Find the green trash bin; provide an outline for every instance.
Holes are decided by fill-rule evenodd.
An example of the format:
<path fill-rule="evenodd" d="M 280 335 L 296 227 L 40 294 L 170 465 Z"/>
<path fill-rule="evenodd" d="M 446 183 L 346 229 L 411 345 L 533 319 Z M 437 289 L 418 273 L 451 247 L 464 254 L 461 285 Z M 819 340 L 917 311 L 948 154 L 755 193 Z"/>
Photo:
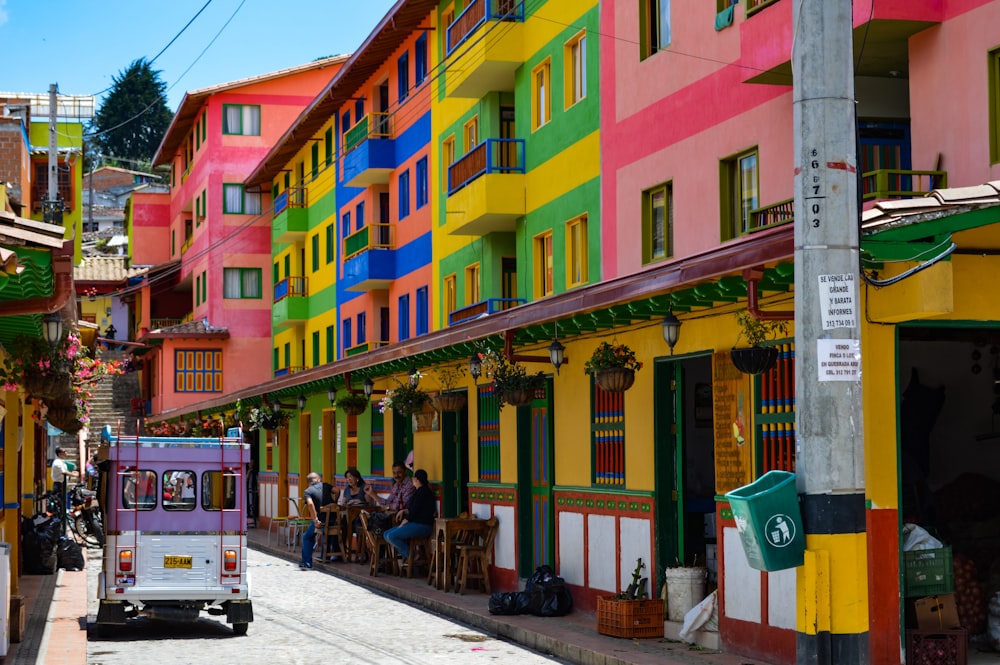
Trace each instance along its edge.
<path fill-rule="evenodd" d="M 736 489 L 725 495 L 730 504 L 745 553 L 751 568 L 766 571 L 775 571 L 801 566 L 804 560 L 805 539 L 795 482 L 795 474 L 783 471 L 770 471 L 751 484 Z"/>

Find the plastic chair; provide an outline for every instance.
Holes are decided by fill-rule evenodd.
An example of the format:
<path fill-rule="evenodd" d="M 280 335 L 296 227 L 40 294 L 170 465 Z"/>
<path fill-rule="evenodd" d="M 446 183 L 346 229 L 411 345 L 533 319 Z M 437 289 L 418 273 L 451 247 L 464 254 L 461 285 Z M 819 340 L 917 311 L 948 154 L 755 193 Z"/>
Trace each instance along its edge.
<path fill-rule="evenodd" d="M 336 504 L 329 504 L 320 508 L 320 516 L 323 522 L 322 531 L 323 541 L 321 553 L 321 559 L 326 563 L 329 554 L 338 554 L 342 560 L 346 560 L 346 553 L 344 545 L 344 536 L 339 508 Z M 337 538 L 337 548 L 330 547 L 331 538 Z"/>
<path fill-rule="evenodd" d="M 271 517 L 268 528 L 267 545 L 270 546 L 272 529 L 273 526 L 278 533 L 282 528 L 286 529 L 286 545 L 291 549 L 297 541 L 300 528 L 307 527 L 310 522 L 310 519 L 304 519 L 300 516 L 299 507 L 300 509 L 299 500 L 293 497 L 287 497 L 288 503 L 288 514 L 280 516 Z"/>
<path fill-rule="evenodd" d="M 486 533 L 480 544 L 462 544 L 456 545 L 458 552 L 458 578 L 456 582 L 456 591 L 463 594 L 467 589 L 470 581 L 481 585 L 482 589 L 487 593 L 491 592 L 489 568 L 493 545 L 498 531 L 498 518 L 494 516 L 487 521 Z"/>

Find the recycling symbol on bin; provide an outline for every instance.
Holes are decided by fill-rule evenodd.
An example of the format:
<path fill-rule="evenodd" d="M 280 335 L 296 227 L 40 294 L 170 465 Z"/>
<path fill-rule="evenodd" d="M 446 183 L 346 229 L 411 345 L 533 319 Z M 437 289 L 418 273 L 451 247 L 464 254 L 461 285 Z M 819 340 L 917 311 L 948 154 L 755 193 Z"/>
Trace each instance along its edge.
<path fill-rule="evenodd" d="M 787 515 L 783 514 L 778 514 L 770 517 L 765 524 L 764 532 L 764 536 L 771 546 L 781 548 L 790 545 L 794 539 L 796 534 L 796 529 L 794 521 Z"/>

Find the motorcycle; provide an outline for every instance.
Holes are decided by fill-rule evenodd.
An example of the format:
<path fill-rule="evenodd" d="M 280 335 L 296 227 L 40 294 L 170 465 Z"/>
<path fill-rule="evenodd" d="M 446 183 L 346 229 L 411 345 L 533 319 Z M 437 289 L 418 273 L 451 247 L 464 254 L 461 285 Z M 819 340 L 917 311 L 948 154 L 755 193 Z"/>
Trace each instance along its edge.
<path fill-rule="evenodd" d="M 103 547 L 105 540 L 102 516 L 96 492 L 88 489 L 84 483 L 78 483 L 70 489 L 71 507 L 68 517 L 68 523 L 72 531 L 88 545 L 96 547 Z"/>

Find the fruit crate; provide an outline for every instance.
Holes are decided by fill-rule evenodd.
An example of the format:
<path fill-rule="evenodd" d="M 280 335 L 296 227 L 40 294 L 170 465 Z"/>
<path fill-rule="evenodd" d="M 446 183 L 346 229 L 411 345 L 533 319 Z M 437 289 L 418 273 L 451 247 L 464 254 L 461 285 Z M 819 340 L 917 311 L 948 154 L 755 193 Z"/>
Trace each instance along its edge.
<path fill-rule="evenodd" d="M 597 598 L 597 633 L 616 637 L 631 638 L 662 638 L 664 634 L 664 601 L 660 599 L 634 600 L 621 600 L 612 595 Z"/>
<path fill-rule="evenodd" d="M 968 638 L 966 629 L 953 629 L 951 630 L 907 630 L 907 638 L 906 661 L 907 665 L 967 665 L 967 654 Z"/>
<path fill-rule="evenodd" d="M 952 593 L 954 589 L 951 546 L 942 548 L 908 551 L 904 552 L 905 588 L 905 596 L 910 597 L 920 597 Z"/>

